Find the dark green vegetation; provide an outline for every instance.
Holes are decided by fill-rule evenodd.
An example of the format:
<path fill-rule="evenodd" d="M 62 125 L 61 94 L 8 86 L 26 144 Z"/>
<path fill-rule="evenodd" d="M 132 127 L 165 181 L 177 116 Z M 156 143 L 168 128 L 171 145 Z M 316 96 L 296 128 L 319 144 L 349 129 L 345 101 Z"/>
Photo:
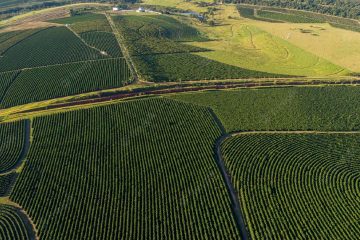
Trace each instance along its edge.
<path fill-rule="evenodd" d="M 21 216 L 20 218 L 19 210 L 12 206 L 11 206 L 0 204 L 0 239 L 19 239 L 24 240 L 31 239 L 30 236 L 32 236 L 28 233 L 27 228 L 22 220 Z"/>
<path fill-rule="evenodd" d="M 31 29 L 32 30 L 16 31 L 0 33 L 0 55 L 2 55 L 12 46 L 16 44 L 22 40 L 36 33 L 40 29 L 35 30 Z"/>
<path fill-rule="evenodd" d="M 36 68 L 22 71 L 19 75 L 8 88 L 0 104 L 2 108 L 10 107 L 23 104 L 61 97 L 89 92 L 124 86 L 131 81 L 129 68 L 122 57 L 117 59 L 109 59 L 58 65 L 40 68 Z"/>
<path fill-rule="evenodd" d="M 6 172 L 10 170 L 17 164 L 22 152 L 25 139 L 25 121 L 19 121 L 17 122 L 0 124 L 0 140 L 1 138 L 0 145 L 0 173 Z"/>
<path fill-rule="evenodd" d="M 10 48 L 6 52 L 0 59 L 0 71 L 6 71 L 41 66 L 86 60 L 97 59 L 106 57 L 96 50 L 88 47 L 77 37 L 65 27 L 57 27 L 40 31 L 36 33 Z"/>
<path fill-rule="evenodd" d="M 360 130 L 360 103 L 359 105 L 360 88 L 356 87 L 295 87 L 291 88 L 278 88 L 246 89 L 198 93 L 194 93 L 174 95 L 172 98 L 183 101 L 211 107 L 222 122 L 228 132 L 247 130 L 320 130 L 328 131 L 341 130 Z"/>
<path fill-rule="evenodd" d="M 228 65 L 195 55 L 194 52 L 207 51 L 209 50 L 187 45 L 185 41 L 204 41 L 207 39 L 194 28 L 185 24 L 180 21 L 168 16 L 158 15 L 148 15 L 134 16 L 130 15 L 128 16 L 115 16 L 114 20 L 125 41 L 126 46 L 140 74 L 145 80 L 155 82 L 178 81 L 216 79 L 223 79 L 253 77 L 279 77 L 280 75 L 254 71 Z"/>
<path fill-rule="evenodd" d="M 244 69 L 210 60 L 197 55 L 182 53 L 178 54 L 162 55 L 147 55 L 140 57 L 133 57 L 134 62 L 135 62 L 147 77 L 147 78 L 154 82 L 169 81 L 205 80 L 229 78 L 236 78 L 257 77 L 262 78 L 265 74 L 269 77 L 277 77 L 282 75 L 270 74 Z"/>
<path fill-rule="evenodd" d="M 244 213 L 252 239 L 323 239 L 327 238 L 342 239 L 358 239 L 360 232 L 359 224 L 360 216 L 360 189 L 359 185 L 360 173 L 359 147 L 360 135 L 331 134 L 252 134 L 250 135 L 240 135 L 226 140 L 221 147 L 225 163 L 235 186 L 238 191 L 243 213 Z"/>
<path fill-rule="evenodd" d="M 93 47 L 97 48 L 98 49 L 103 52 L 105 53 L 103 54 L 113 57 L 122 57 L 122 53 L 118 43 L 113 33 L 103 32 L 86 32 L 86 33 L 79 34 L 83 40 Z"/>
<path fill-rule="evenodd" d="M 11 84 L 18 75 L 21 72 L 17 71 L 13 71 L 13 72 L 0 73 L 0 102 L 2 101 L 5 94 Z"/>
<path fill-rule="evenodd" d="M 239 233 L 230 209 L 230 200 L 214 158 L 214 143 L 222 133 L 208 109 L 165 99 L 152 98 L 145 100 L 141 100 L 53 115 L 34 119 L 33 141 L 23 170 L 16 183 L 10 198 L 24 207 L 36 224 L 40 239 L 211 239 L 239 239 Z"/>
<path fill-rule="evenodd" d="M 66 18 L 51 20 L 51 22 L 62 24 L 67 24 L 71 29 L 80 34 L 81 33 L 95 31 L 112 32 L 111 28 L 104 14 L 97 14 L 89 13 L 87 14 L 80 15 L 78 16 L 74 16 Z"/>
<path fill-rule="evenodd" d="M 9 195 L 12 189 L 12 188 L 18 174 L 13 172 L 5 175 L 0 175 L 0 197 L 4 197 Z"/>
<path fill-rule="evenodd" d="M 356 0 L 352 1 L 325 0 L 308 0 L 304 1 L 300 0 L 290 0 L 286 1 L 270 0 L 225 0 L 225 2 L 230 3 L 238 3 L 253 4 L 261 6 L 276 7 L 291 9 L 306 10 L 306 11 L 315 12 L 326 15 L 332 15 L 342 17 L 352 18 L 356 19 L 360 19 L 360 1 Z"/>
<path fill-rule="evenodd" d="M 241 16 L 252 19 L 256 20 L 274 22 L 279 22 L 302 23 L 328 23 L 335 27 L 342 28 L 348 30 L 360 32 L 360 25 L 359 21 L 352 19 L 343 18 L 321 14 L 311 12 L 294 10 L 290 9 L 286 9 L 271 7 L 267 7 L 242 5 L 238 5 L 238 9 L 241 15 Z"/>

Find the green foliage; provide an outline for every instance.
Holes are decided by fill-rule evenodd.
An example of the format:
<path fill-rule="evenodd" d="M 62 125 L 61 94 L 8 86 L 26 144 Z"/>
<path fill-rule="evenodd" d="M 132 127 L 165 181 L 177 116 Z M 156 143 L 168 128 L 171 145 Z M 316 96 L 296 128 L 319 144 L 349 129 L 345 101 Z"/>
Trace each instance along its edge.
<path fill-rule="evenodd" d="M 323 130 L 327 131 L 336 130 L 360 130 L 360 88 L 356 87 L 337 87 L 304 87 L 282 88 L 245 89 L 229 91 L 219 91 L 199 93 L 181 94 L 172 96 L 172 98 L 183 101 L 211 107 L 222 122 L 228 132 L 247 130 Z"/>
<path fill-rule="evenodd" d="M 84 14 L 82 15 L 64 18 L 60 19 L 52 20 L 51 22 L 62 24 L 68 24 L 71 29 L 78 33 L 82 33 L 92 31 L 99 31 L 112 32 L 112 30 L 104 14 L 99 14 L 87 13 L 89 14 Z"/>
<path fill-rule="evenodd" d="M 94 59 L 105 58 L 99 52 L 86 46 L 81 40 L 65 27 L 56 27 L 43 30 L 20 42 L 11 48 L 7 50 L 4 56 L 0 58 L 0 71 L 6 71 L 26 68 L 63 63 Z"/>
<path fill-rule="evenodd" d="M 118 16 L 113 19 L 125 40 L 126 47 L 131 55 L 140 75 L 148 81 L 158 82 L 175 81 L 201 80 L 208 79 L 222 79 L 252 77 L 274 77 L 282 75 L 271 74 L 250 70 L 228 65 L 195 55 L 190 53 L 209 51 L 206 49 L 179 43 L 182 41 L 188 41 L 205 40 L 196 29 L 184 24 L 173 18 L 166 16 L 143 15 L 139 16 L 130 16 Z"/>
<path fill-rule="evenodd" d="M 90 45 L 100 50 L 105 52 L 107 56 L 108 55 L 112 57 L 122 57 L 122 53 L 118 43 L 113 33 L 103 32 L 88 32 L 80 34 L 81 38 Z"/>
<path fill-rule="evenodd" d="M 257 15 L 261 18 L 265 19 L 269 19 L 277 21 L 295 23 L 314 23 L 323 22 L 318 20 L 302 16 L 301 15 L 289 14 L 273 11 L 258 10 L 257 13 Z"/>
<path fill-rule="evenodd" d="M 3 197 L 8 196 L 12 189 L 12 188 L 18 174 L 13 172 L 5 175 L 0 175 L 0 197 Z"/>
<path fill-rule="evenodd" d="M 0 233 L 0 239 L 16 239 L 27 240 L 32 239 L 27 231 L 27 229 L 19 214 L 19 210 L 12 206 L 11 206 L 0 204 L 0 224 L 1 228 Z"/>
<path fill-rule="evenodd" d="M 11 84 L 18 75 L 21 72 L 17 71 L 13 71 L 13 72 L 0 73 L 0 103 L 3 98 L 6 92 L 10 86 Z"/>
<path fill-rule="evenodd" d="M 22 71 L 20 75 L 16 78 L 7 91 L 1 103 L 1 107 L 5 108 L 23 104 L 61 97 L 117 87 L 123 86 L 130 81 L 130 72 L 125 60 L 122 58 L 117 59 L 109 59 L 101 60 L 58 65 L 40 68 L 36 68 Z"/>
<path fill-rule="evenodd" d="M 241 200 L 241 205 L 252 239 L 324 239 L 330 236 L 346 239 L 357 239 L 360 234 L 359 222 L 360 214 L 360 190 L 359 186 L 360 172 L 359 149 L 360 134 L 252 134 L 250 135 L 240 135 L 226 140 L 221 146 L 224 161 Z"/>
<path fill-rule="evenodd" d="M 142 75 L 147 79 L 154 82 L 171 81 L 207 80 L 218 79 L 222 79 L 256 77 L 278 77 L 283 75 L 277 74 L 272 74 L 261 72 L 244 69 L 237 67 L 221 63 L 189 53 L 179 53 L 181 54 L 148 55 L 137 57 L 133 57 L 134 62 L 139 66 Z"/>
<path fill-rule="evenodd" d="M 19 31 L 14 31 L 10 32 L 0 33 L 0 55 L 3 55 L 8 49 L 24 39 L 34 34 L 40 30 L 38 29 L 33 29 L 29 30 Z"/>
<path fill-rule="evenodd" d="M 33 142 L 26 162 L 10 197 L 26 209 L 37 226 L 41 239 L 166 239 L 239 239 L 239 233 L 230 209 L 230 199 L 214 159 L 213 147 L 221 132 L 208 109 L 165 99 L 152 98 L 141 100 L 47 116 L 34 120 Z"/>
<path fill-rule="evenodd" d="M 24 146 L 25 138 L 25 121 L 19 121 L 17 122 L 0 124 L 0 140 L 1 138 L 0 145 L 0 172 L 5 172 L 10 170 L 17 164 L 22 152 Z"/>

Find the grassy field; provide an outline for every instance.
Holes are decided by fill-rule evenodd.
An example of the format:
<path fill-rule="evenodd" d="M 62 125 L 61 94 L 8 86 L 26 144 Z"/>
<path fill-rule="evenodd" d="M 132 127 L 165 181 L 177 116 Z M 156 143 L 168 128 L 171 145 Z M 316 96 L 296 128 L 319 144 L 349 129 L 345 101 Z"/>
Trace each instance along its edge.
<path fill-rule="evenodd" d="M 201 56 L 210 50 L 187 45 L 183 42 L 200 43 L 207 41 L 197 29 L 174 18 L 161 15 L 137 14 L 135 15 L 115 16 L 113 18 L 125 41 L 126 46 L 141 77 L 147 81 L 158 82 L 201 80 L 241 78 L 245 78 L 252 77 L 256 78 L 269 77 L 284 77 L 285 75 L 256 71 L 230 65 L 215 61 L 206 57 Z"/>
<path fill-rule="evenodd" d="M 342 130 L 346 131 L 355 130 L 360 130 L 360 106 L 359 102 L 360 91 L 360 87 L 337 87 L 304 87 L 282 88 L 244 89 L 238 90 L 218 91 L 199 93 L 176 94 L 171 97 L 173 99 L 211 107 L 222 122 L 228 132 L 247 130 L 318 130 L 331 131 Z"/>
<path fill-rule="evenodd" d="M 252 21 L 251 24 L 270 33 L 299 47 L 313 53 L 338 65 L 355 72 L 360 72 L 360 33 L 332 27 L 328 24 L 302 24 L 280 23 L 267 23 L 259 21 Z"/>
<path fill-rule="evenodd" d="M 271 23 L 257 21 L 246 19 L 241 19 L 235 6 L 222 6 L 215 14 L 214 18 L 218 25 L 214 27 L 209 27 L 205 25 L 198 25 L 198 28 L 214 41 L 191 43 L 192 45 L 209 49 L 214 51 L 196 53 L 200 56 L 227 64 L 252 70 L 272 73 L 303 76 L 320 76 L 341 75 L 349 73 L 349 71 L 322 58 L 308 51 L 304 50 L 289 42 L 265 31 L 258 27 L 258 24 L 269 24 Z"/>
<path fill-rule="evenodd" d="M 252 239 L 322 239 L 326 238 L 357 239 L 360 233 L 359 223 L 360 209 L 360 191 L 359 184 L 360 174 L 359 149 L 360 134 L 350 135 L 344 134 L 252 134 L 250 135 L 241 135 L 228 139 L 221 145 L 224 161 L 236 187 L 248 227 Z"/>
<path fill-rule="evenodd" d="M 222 133 L 208 109 L 165 99 L 147 99 L 48 116 L 43 118 L 36 118 L 33 123 L 33 141 L 25 166 L 18 178 L 10 198 L 25 208 L 37 226 L 40 239 L 88 239 L 94 237 L 98 239 L 188 239 L 198 238 L 219 239 L 239 239 L 239 233 L 232 215 L 227 191 L 215 162 L 213 149 L 216 140 Z"/>

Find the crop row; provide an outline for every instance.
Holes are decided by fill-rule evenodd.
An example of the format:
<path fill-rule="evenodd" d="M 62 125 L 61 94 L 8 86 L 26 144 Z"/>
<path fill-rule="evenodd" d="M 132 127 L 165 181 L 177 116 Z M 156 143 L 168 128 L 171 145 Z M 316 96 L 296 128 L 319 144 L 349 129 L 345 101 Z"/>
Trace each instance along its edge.
<path fill-rule="evenodd" d="M 0 140 L 1 138 L 0 145 L 0 172 L 4 172 L 8 171 L 16 165 L 19 158 L 23 149 L 24 142 L 25 136 L 25 121 L 19 121 L 12 123 L 6 123 L 0 124 Z"/>
<path fill-rule="evenodd" d="M 40 239 L 232 239 L 239 239 L 239 233 L 232 215 L 227 191 L 214 159 L 214 145 L 221 132 L 208 109 L 164 99 L 153 98 L 58 114 L 35 119 L 32 145 L 23 170 L 19 176 L 10 198 L 24 207 L 36 224 Z"/>
<path fill-rule="evenodd" d="M 6 205 L 0 204 L 0 239 L 17 239 L 26 240 L 31 239 L 26 227 L 20 216 L 18 212 L 19 210 L 14 207 Z"/>
<path fill-rule="evenodd" d="M 113 33 L 103 32 L 88 32 L 80 34 L 81 38 L 90 45 L 100 50 L 106 55 L 113 57 L 122 57 L 122 53 L 118 43 Z"/>
<path fill-rule="evenodd" d="M 360 130 L 360 87 L 333 86 L 328 87 L 292 88 L 275 88 L 247 89 L 199 93 L 183 94 L 175 95 L 170 98 L 199 105 L 211 107 L 222 122 L 228 132 L 248 130 L 318 130 L 333 131 L 342 130 L 347 131 L 356 130 Z"/>
<path fill-rule="evenodd" d="M 16 179 L 17 175 L 17 174 L 13 172 L 5 175 L 0 175 L 0 197 L 4 197 L 9 195 L 12 189 L 14 183 Z"/>
<path fill-rule="evenodd" d="M 3 55 L 8 49 L 22 40 L 36 33 L 39 29 L 32 29 L 28 30 L 18 31 L 5 32 L 0 34 L 0 55 Z"/>
<path fill-rule="evenodd" d="M 64 27 L 53 27 L 36 33 L 7 50 L 3 57 L 0 58 L 0 72 L 33 67 L 50 65 L 63 63 L 105 58 L 106 57 L 96 50 L 88 47 L 68 29 Z"/>
<path fill-rule="evenodd" d="M 82 15 L 52 20 L 52 22 L 68 25 L 71 29 L 80 34 L 81 33 L 96 31 L 112 32 L 112 30 L 106 18 L 103 14 L 98 14 L 88 13 Z"/>
<path fill-rule="evenodd" d="M 252 134 L 233 137 L 225 141 L 221 146 L 224 160 L 240 198 L 243 211 L 252 239 L 317 239 L 332 238 L 357 239 L 360 234 L 359 222 L 360 216 L 360 162 L 358 157 L 360 153 L 359 143 L 360 135 L 328 134 Z"/>
<path fill-rule="evenodd" d="M 124 86 L 131 80 L 130 72 L 128 66 L 123 58 L 109 59 L 74 63 L 24 70 L 20 74 L 13 82 L 6 92 L 0 105 L 3 108 L 60 97 L 84 93 L 94 91 Z"/>
<path fill-rule="evenodd" d="M 206 40 L 196 29 L 168 16 L 120 16 L 114 17 L 114 21 L 117 27 L 124 38 L 126 46 L 140 75 L 148 81 L 158 82 L 175 81 L 202 80 L 255 77 L 278 77 L 284 75 L 266 73 L 240 68 L 215 61 L 196 55 L 196 52 L 210 51 L 209 50 L 185 44 L 180 42 L 190 40 L 195 41 Z"/>

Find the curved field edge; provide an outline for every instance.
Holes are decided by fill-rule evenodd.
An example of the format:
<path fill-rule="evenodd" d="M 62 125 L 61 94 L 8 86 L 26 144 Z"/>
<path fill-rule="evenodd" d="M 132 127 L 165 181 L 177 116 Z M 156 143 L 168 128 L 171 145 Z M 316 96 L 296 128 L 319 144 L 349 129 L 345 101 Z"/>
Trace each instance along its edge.
<path fill-rule="evenodd" d="M 360 163 L 357 157 L 359 151 L 358 144 L 360 137 L 360 132 L 323 132 L 311 133 L 304 131 L 300 132 L 274 132 L 270 134 L 265 132 L 242 133 L 236 134 L 224 141 L 221 145 L 224 160 L 241 199 L 241 205 L 252 238 L 302 238 L 313 237 L 320 238 L 328 236 L 346 237 L 348 239 L 356 239 L 359 233 L 358 223 L 360 213 L 357 207 L 360 203 L 358 196 L 360 192 L 360 180 L 359 171 Z"/>
<path fill-rule="evenodd" d="M 218 238 L 239 239 L 239 233 L 232 215 L 228 194 L 214 159 L 214 145 L 221 132 L 208 109 L 171 100 L 158 98 L 141 100 L 53 115 L 35 119 L 32 145 L 24 167 L 9 198 L 19 203 L 25 208 L 36 224 L 40 238 L 56 238 L 60 236 L 66 239 L 81 238 L 95 235 L 101 239 L 116 238 L 120 236 L 132 238 L 140 238 L 170 236 L 180 239 L 205 236 Z M 131 230 L 141 226 L 148 226 L 141 232 Z M 79 233 L 78 228 L 87 230 Z M 62 169 L 61 173 L 54 169 Z M 57 189 L 49 192 L 48 189 Z"/>
<path fill-rule="evenodd" d="M 15 204 L 12 203 L 8 204 L 4 204 L 0 203 L 0 237 L 3 239 L 14 239 L 33 240 L 38 239 L 36 232 L 32 223 L 25 212 Z"/>

